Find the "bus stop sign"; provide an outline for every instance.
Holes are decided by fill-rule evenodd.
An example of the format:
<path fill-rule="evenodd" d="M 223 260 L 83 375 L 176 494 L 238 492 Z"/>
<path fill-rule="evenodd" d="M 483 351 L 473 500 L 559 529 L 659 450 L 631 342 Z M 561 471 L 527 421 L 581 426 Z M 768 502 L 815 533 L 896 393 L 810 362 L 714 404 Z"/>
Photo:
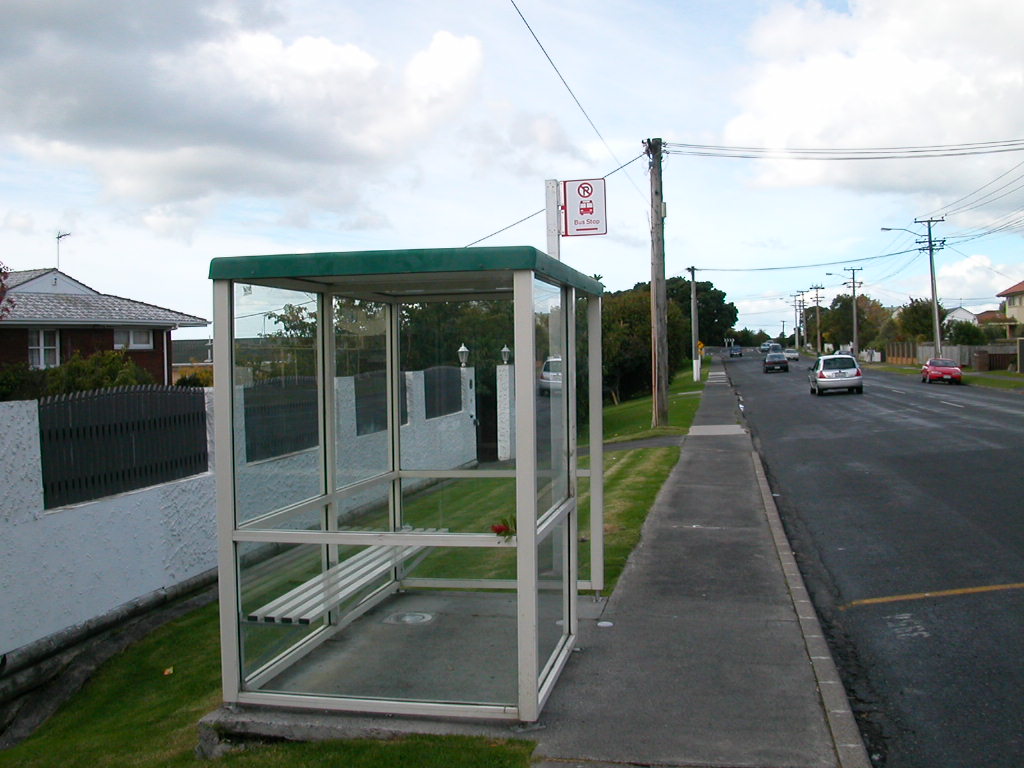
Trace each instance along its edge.
<path fill-rule="evenodd" d="M 563 181 L 563 193 L 564 217 L 563 236 L 607 235 L 607 223 L 605 199 L 605 179 L 585 179 L 579 180 Z"/>

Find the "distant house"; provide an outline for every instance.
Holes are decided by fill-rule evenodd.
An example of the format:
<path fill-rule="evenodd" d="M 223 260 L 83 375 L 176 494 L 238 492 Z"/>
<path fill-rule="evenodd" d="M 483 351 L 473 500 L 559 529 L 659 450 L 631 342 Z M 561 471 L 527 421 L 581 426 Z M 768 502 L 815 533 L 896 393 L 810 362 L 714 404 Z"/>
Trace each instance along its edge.
<path fill-rule="evenodd" d="M 12 271 L 7 274 L 7 297 L 11 300 L 10 312 L 0 322 L 0 365 L 22 362 L 36 368 L 50 368 L 67 361 L 75 352 L 88 356 L 98 351 L 120 349 L 161 383 L 171 384 L 172 343 L 171 331 L 180 327 L 206 327 L 210 322 L 203 318 L 124 298 L 100 293 L 56 269 Z"/>
<path fill-rule="evenodd" d="M 982 312 L 977 315 L 979 324 L 983 326 L 1003 326 L 1006 331 L 1006 338 L 1012 338 L 1012 331 L 1016 325 L 1015 321 L 1002 312 L 994 310 L 990 310 Z"/>
<path fill-rule="evenodd" d="M 976 326 L 979 325 L 978 316 L 974 313 L 961 306 L 959 306 L 949 311 L 948 311 L 945 317 L 945 322 L 953 322 L 957 321 L 964 322 L 968 322 Z"/>
<path fill-rule="evenodd" d="M 1005 300 L 1005 313 L 1013 324 L 1017 326 L 1024 324 L 1024 280 L 996 295 Z M 1017 331 L 1008 327 L 1008 336 Z"/>

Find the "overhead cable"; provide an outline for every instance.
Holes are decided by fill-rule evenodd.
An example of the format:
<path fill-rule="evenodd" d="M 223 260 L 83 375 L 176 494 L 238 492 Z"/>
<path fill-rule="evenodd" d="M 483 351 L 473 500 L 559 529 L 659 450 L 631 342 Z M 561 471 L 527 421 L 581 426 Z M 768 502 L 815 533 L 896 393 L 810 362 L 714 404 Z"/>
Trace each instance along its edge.
<path fill-rule="evenodd" d="M 774 271 L 797 270 L 871 261 L 901 255 L 919 250 L 920 249 L 911 249 L 887 253 L 874 256 L 820 263 L 772 267 L 738 268 L 697 268 L 697 271 L 708 272 L 753 272 Z"/>
<path fill-rule="evenodd" d="M 664 147 L 668 154 L 745 159 L 781 159 L 830 161 L 845 160 L 881 160 L 933 158 L 1024 151 L 1024 139 L 959 144 L 898 147 L 852 148 L 773 148 L 694 144 L 665 142 Z"/>

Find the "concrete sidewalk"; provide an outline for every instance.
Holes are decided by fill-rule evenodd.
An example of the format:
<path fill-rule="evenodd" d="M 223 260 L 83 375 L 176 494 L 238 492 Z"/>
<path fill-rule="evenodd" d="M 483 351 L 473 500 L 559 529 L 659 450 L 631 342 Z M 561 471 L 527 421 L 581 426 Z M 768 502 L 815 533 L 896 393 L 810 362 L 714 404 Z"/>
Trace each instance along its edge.
<path fill-rule="evenodd" d="M 783 531 L 760 462 L 748 433 L 740 425 L 736 399 L 724 373 L 713 369 L 682 454 L 647 518 L 642 538 L 607 605 L 594 621 L 581 622 L 579 655 L 567 667 L 541 716 L 540 729 L 528 735 L 539 743 L 535 756 L 543 767 L 622 765 L 768 767 L 791 766 L 867 768 L 870 764 L 832 660 Z"/>
<path fill-rule="evenodd" d="M 410 732 L 461 733 L 530 739 L 538 743 L 534 758 L 540 768 L 650 766 L 704 768 L 869 768 L 870 764 L 825 641 L 784 534 L 765 476 L 725 373 L 713 369 L 689 434 L 683 439 L 681 456 L 648 515 L 638 547 L 634 550 L 610 600 L 581 597 L 578 651 L 566 666 L 537 724 L 509 729 L 508 725 L 407 719 L 322 716 L 293 712 L 263 713 L 256 727 L 245 713 L 222 710 L 204 719 L 201 735 L 217 731 L 289 733 L 291 738 L 337 738 Z"/>

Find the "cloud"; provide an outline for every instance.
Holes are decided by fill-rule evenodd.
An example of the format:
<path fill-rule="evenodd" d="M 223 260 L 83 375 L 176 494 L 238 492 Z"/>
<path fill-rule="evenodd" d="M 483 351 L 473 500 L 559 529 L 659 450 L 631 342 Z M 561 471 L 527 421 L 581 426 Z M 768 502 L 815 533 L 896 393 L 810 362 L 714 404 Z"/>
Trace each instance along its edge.
<path fill-rule="evenodd" d="M 967 303 L 977 303 L 965 300 L 976 299 L 986 299 L 993 303 L 999 302 L 995 295 L 1014 285 L 1017 280 L 1009 275 L 1021 274 L 1023 265 L 995 265 L 989 256 L 981 254 L 972 254 L 958 261 L 940 266 L 937 270 L 936 278 L 938 291 L 946 306 L 956 306 L 962 299 Z"/>
<path fill-rule="evenodd" d="M 439 31 L 419 50 L 411 51 L 404 67 L 391 68 L 357 46 L 308 35 L 286 41 L 271 28 L 278 17 L 273 4 L 101 0 L 90 4 L 88 15 L 74 2 L 35 3 L 16 0 L 0 34 L 12 46 L 0 55 L 0 132 L 17 152 L 52 165 L 92 169 L 106 197 L 130 205 L 157 232 L 177 232 L 212 209 L 208 202 L 236 195 L 296 200 L 338 212 L 357 204 L 369 180 L 415 159 L 419 150 L 474 94 L 484 54 L 479 40 Z"/>
<path fill-rule="evenodd" d="M 983 0 L 971 4 L 944 3 L 939 13 L 930 0 L 850 0 L 848 13 L 827 9 L 818 2 L 787 2 L 778 6 L 755 25 L 748 44 L 755 59 L 746 88 L 739 97 L 740 112 L 726 126 L 723 139 L 726 144 L 777 147 L 893 147 L 950 144 L 1018 138 L 1024 117 L 1024 76 L 1020 64 L 1019 30 L 1024 27 L 1024 5 L 1014 0 Z M 759 183 L 776 186 L 830 184 L 875 191 L 954 193 L 983 184 L 1013 163 L 1003 156 L 970 159 L 812 163 L 792 161 L 759 164 Z"/>
<path fill-rule="evenodd" d="M 4 217 L 2 228 L 16 232 L 23 235 L 33 234 L 35 230 L 34 220 L 31 214 L 14 211 L 8 211 Z"/>

